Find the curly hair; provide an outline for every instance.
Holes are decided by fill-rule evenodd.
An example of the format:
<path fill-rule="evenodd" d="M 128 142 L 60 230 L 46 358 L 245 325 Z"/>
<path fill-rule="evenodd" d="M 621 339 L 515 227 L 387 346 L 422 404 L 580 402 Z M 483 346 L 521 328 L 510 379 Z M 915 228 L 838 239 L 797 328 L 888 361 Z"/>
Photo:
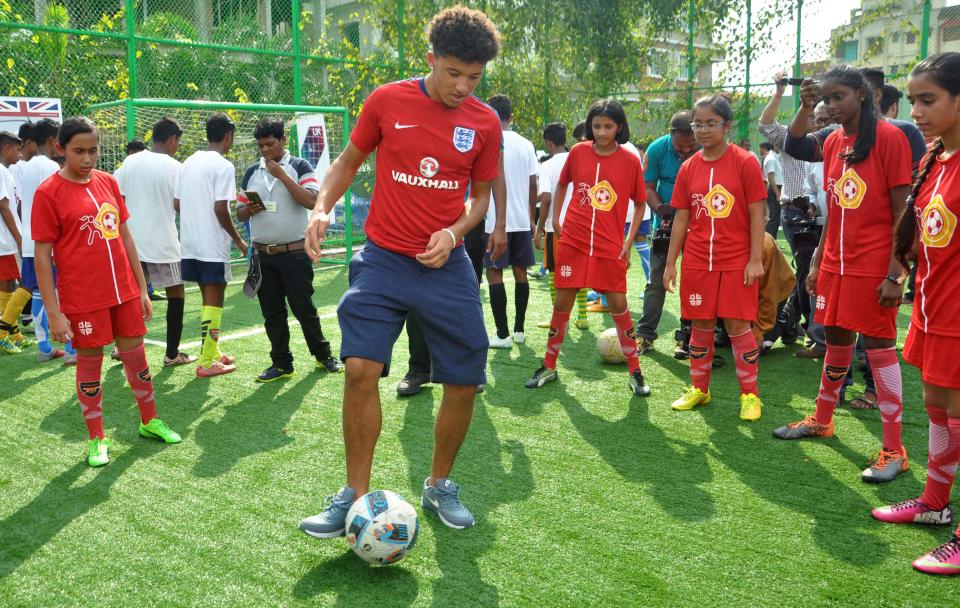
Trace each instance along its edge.
<path fill-rule="evenodd" d="M 429 40 L 435 55 L 455 58 L 466 63 L 487 63 L 497 56 L 500 46 L 500 36 L 496 27 L 483 12 L 459 5 L 439 12 L 431 21 L 429 32 Z"/>

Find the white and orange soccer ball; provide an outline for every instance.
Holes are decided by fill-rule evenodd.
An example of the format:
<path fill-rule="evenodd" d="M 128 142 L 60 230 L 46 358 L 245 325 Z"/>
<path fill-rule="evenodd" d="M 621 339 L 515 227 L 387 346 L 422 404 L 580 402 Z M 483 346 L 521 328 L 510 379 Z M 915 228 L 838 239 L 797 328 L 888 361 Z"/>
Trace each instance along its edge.
<path fill-rule="evenodd" d="M 419 525 L 417 514 L 413 507 L 398 494 L 387 490 L 377 490 L 364 495 L 353 504 L 347 514 L 346 540 L 355 553 L 367 562 L 377 565 L 389 565 L 400 561 L 413 549 L 418 535 Z"/>
<path fill-rule="evenodd" d="M 604 362 L 612 364 L 618 364 L 626 361 L 622 351 L 617 330 L 616 328 L 608 328 L 602 332 L 597 341 L 597 347 L 598 353 Z"/>

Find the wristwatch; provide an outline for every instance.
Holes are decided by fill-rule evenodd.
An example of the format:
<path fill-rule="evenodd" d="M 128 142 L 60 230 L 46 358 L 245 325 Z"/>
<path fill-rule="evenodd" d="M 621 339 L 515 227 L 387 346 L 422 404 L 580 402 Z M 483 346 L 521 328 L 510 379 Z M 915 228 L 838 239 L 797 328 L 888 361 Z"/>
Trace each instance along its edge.
<path fill-rule="evenodd" d="M 905 279 L 905 275 L 894 276 L 896 275 L 886 275 L 885 280 L 889 281 L 899 286 L 903 285 Z"/>

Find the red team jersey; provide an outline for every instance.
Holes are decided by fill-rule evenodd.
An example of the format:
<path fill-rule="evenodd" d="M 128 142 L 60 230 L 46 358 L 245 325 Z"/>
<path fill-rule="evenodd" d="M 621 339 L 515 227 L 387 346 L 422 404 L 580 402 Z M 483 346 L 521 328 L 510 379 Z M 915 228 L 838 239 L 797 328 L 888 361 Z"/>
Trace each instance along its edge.
<path fill-rule="evenodd" d="M 957 231 L 960 214 L 960 154 L 955 153 L 946 161 L 937 160 L 931 168 L 918 195 L 916 202 L 920 232 L 916 293 L 911 324 L 926 333 L 943 336 L 960 338 L 960 300 L 957 296 L 957 281 L 960 276 L 960 236 Z"/>
<path fill-rule="evenodd" d="M 714 271 L 743 271 L 749 261 L 751 249 L 749 203 L 767 200 L 766 184 L 759 163 L 750 153 L 731 143 L 719 160 L 707 161 L 700 151 L 683 163 L 678 173 L 670 205 L 675 208 L 690 210 L 688 230 L 683 249 L 681 268 Z"/>
<path fill-rule="evenodd" d="M 561 229 L 560 244 L 571 246 L 582 252 L 595 257 L 616 259 L 620 255 L 624 241 L 624 230 L 627 220 L 626 216 L 631 199 L 638 205 L 646 203 L 646 191 L 640 158 L 621 147 L 608 156 L 601 156 L 594 151 L 592 141 L 577 143 L 570 151 L 558 180 L 558 189 L 565 190 L 568 184 L 573 183 L 573 194 Z"/>
<path fill-rule="evenodd" d="M 463 212 L 468 183 L 490 181 L 498 175 L 498 156 L 502 139 L 502 131 L 498 116 L 492 109 L 473 96 L 469 97 L 457 108 L 450 108 L 430 97 L 422 78 L 382 85 L 367 98 L 350 138 L 353 145 L 367 154 L 377 149 L 375 185 L 365 231 L 375 244 L 390 251 L 412 257 L 425 251 L 432 233 L 453 224 Z"/>
<path fill-rule="evenodd" d="M 124 201 L 114 177 L 106 173 L 94 170 L 88 183 L 82 184 L 66 180 L 57 173 L 46 180 L 36 191 L 31 222 L 33 239 L 38 242 L 52 243 L 58 274 L 57 284 L 61 310 L 65 313 L 80 313 L 110 308 L 132 299 L 138 298 L 139 292 L 120 235 L 120 227 L 129 217 Z"/>
<path fill-rule="evenodd" d="M 827 193 L 829 219 L 820 269 L 841 275 L 882 278 L 888 274 L 891 255 L 894 219 L 891 207 L 890 189 L 911 184 L 911 152 L 907 139 L 899 129 L 882 120 L 877 123 L 876 142 L 866 159 L 851 166 L 838 156 L 855 145 L 856 135 L 845 137 L 842 129 L 838 129 L 829 135 L 823 144 L 824 188 Z"/>

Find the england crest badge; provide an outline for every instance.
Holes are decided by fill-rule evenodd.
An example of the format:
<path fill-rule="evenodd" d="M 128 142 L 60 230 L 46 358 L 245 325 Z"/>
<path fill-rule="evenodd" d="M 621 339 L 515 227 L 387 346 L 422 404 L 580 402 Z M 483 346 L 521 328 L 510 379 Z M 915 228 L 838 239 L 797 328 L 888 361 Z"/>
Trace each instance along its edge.
<path fill-rule="evenodd" d="M 458 126 L 454 128 L 453 135 L 453 144 L 457 150 L 463 153 L 470 151 L 473 147 L 476 131 L 472 129 Z"/>

